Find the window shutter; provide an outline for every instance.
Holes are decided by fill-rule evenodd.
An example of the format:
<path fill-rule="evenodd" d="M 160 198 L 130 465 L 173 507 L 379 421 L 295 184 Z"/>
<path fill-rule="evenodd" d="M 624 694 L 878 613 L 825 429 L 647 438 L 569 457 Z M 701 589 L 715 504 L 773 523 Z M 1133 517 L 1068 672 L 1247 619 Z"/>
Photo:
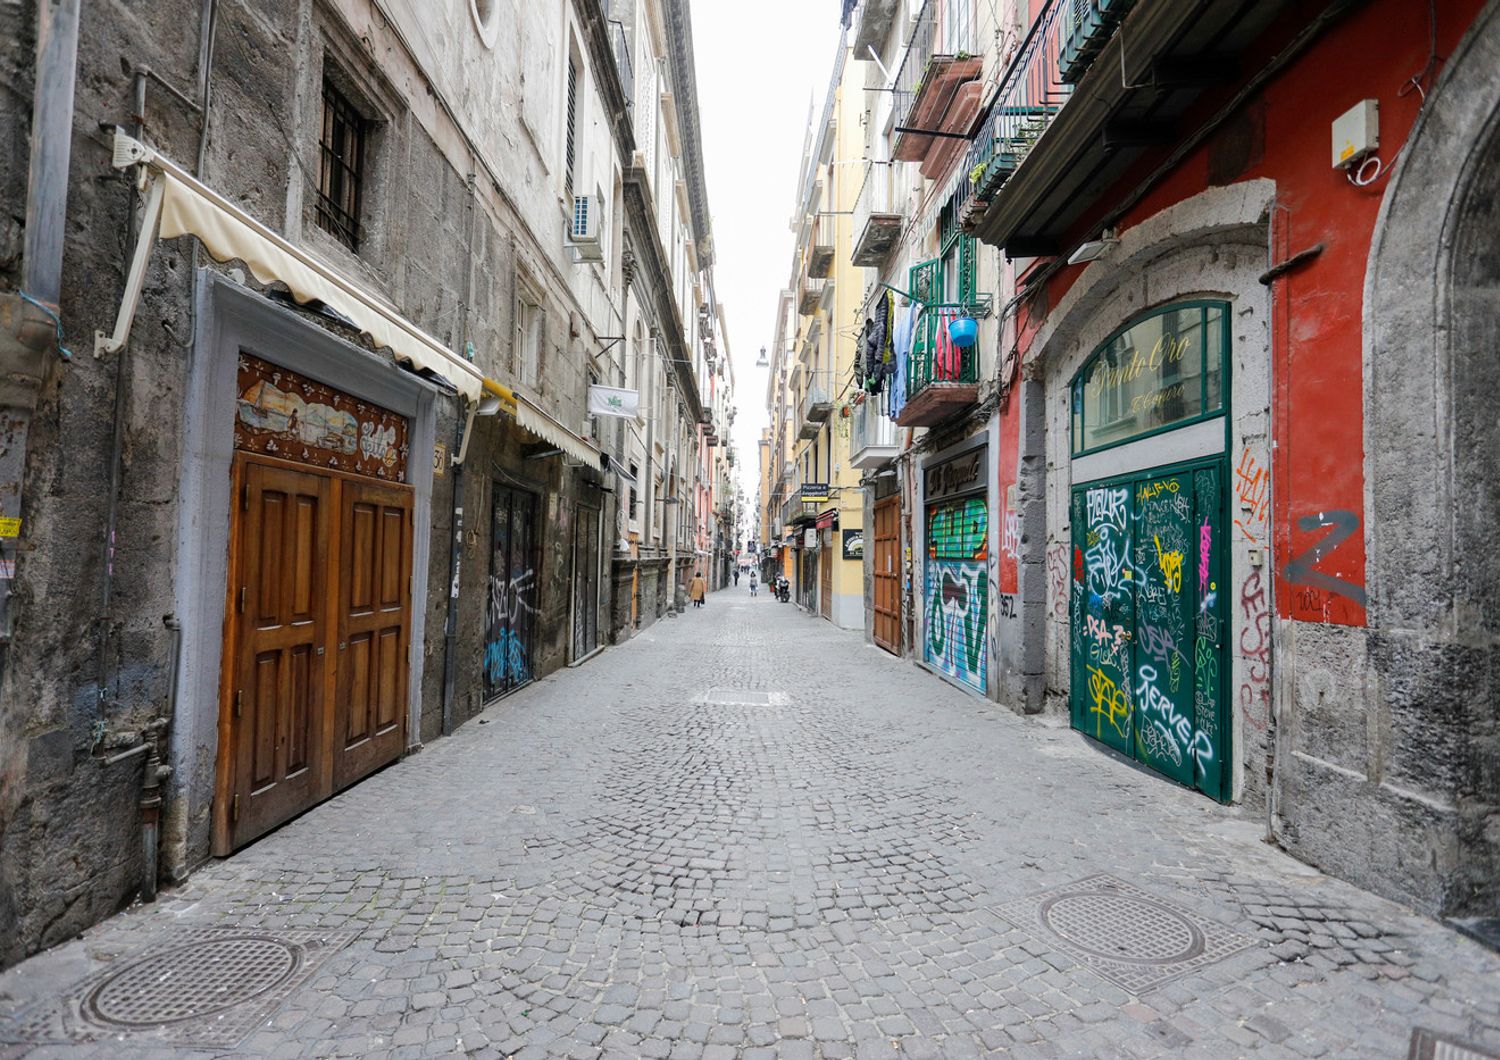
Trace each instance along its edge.
<path fill-rule="evenodd" d="M 930 304 L 941 298 L 942 282 L 942 259 L 931 259 L 911 267 L 909 271 L 908 291 L 914 299 L 923 303 Z"/>
<path fill-rule="evenodd" d="M 974 306 L 977 300 L 977 268 L 975 239 L 970 236 L 960 236 L 958 251 L 958 301 L 968 308 Z"/>

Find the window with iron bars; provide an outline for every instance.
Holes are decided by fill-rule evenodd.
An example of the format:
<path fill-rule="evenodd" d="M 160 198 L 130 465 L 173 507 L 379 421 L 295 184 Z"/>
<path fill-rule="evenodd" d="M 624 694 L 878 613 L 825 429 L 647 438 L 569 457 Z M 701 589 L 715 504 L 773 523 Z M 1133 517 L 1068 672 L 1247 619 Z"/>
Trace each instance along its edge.
<path fill-rule="evenodd" d="M 570 199 L 573 194 L 576 149 L 577 64 L 570 56 L 568 64 L 567 77 L 566 118 L 565 191 Z"/>
<path fill-rule="evenodd" d="M 323 85 L 323 114 L 319 141 L 320 155 L 319 181 L 315 212 L 316 223 L 354 252 L 359 250 L 362 189 L 365 173 L 368 121 L 332 82 L 325 79 Z"/>

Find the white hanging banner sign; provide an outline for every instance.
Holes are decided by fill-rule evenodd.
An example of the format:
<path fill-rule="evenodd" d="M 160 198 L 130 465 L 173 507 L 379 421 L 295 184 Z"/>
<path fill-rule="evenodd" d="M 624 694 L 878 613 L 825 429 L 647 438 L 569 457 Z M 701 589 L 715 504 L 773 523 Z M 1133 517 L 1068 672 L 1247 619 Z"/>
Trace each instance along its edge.
<path fill-rule="evenodd" d="M 639 392 L 635 390 L 590 385 L 588 395 L 588 414 L 594 416 L 607 416 L 635 418 L 639 411 Z"/>

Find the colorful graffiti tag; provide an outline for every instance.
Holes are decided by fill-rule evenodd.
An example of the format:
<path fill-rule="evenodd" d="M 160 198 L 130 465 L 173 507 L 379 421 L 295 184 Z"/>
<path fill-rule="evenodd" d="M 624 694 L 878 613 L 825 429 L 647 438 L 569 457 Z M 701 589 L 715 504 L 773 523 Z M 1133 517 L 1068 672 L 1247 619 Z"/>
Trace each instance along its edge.
<path fill-rule="evenodd" d="M 986 691 L 989 587 L 988 580 L 988 511 L 983 497 L 970 497 L 929 505 L 927 515 L 928 558 L 925 567 L 926 627 L 924 658 L 932 666 L 981 692 Z"/>
<path fill-rule="evenodd" d="M 1071 653 L 1073 678 L 1072 717 L 1074 726 L 1178 781 L 1223 798 L 1226 754 L 1220 740 L 1220 662 L 1222 651 L 1218 574 L 1222 564 L 1220 472 L 1217 467 L 1201 467 L 1185 472 L 1149 475 L 1124 484 L 1077 488 L 1072 497 L 1073 544 Z"/>

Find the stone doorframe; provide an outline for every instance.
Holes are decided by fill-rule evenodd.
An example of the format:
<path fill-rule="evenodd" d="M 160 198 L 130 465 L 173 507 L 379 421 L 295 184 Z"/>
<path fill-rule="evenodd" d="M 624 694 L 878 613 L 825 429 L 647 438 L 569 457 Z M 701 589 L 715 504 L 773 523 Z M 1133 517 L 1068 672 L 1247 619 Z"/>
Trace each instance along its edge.
<path fill-rule="evenodd" d="M 409 418 L 409 483 L 415 491 L 408 694 L 408 745 L 419 742 L 433 481 L 433 451 L 439 388 L 379 356 L 353 345 L 212 269 L 199 269 L 194 285 L 195 337 L 186 370 L 180 494 L 173 555 L 175 608 L 183 628 L 176 717 L 172 718 L 170 790 L 163 830 L 163 868 L 177 880 L 208 857 L 219 733 L 220 678 L 230 522 L 231 478 L 238 355 L 243 350 Z"/>
<path fill-rule="evenodd" d="M 1500 796 L 1493 794 L 1500 760 L 1500 684 L 1493 662 L 1500 623 L 1494 458 L 1500 439 L 1491 404 L 1500 382 L 1500 326 L 1493 297 L 1500 288 L 1500 221 L 1492 206 L 1500 186 L 1500 0 L 1491 0 L 1476 17 L 1446 63 L 1394 164 L 1370 249 L 1364 289 L 1364 402 L 1370 665 L 1374 675 L 1371 729 L 1378 747 L 1370 777 L 1382 814 L 1399 825 L 1379 846 L 1392 882 L 1381 888 L 1434 912 L 1451 915 L 1500 916 Z"/>

